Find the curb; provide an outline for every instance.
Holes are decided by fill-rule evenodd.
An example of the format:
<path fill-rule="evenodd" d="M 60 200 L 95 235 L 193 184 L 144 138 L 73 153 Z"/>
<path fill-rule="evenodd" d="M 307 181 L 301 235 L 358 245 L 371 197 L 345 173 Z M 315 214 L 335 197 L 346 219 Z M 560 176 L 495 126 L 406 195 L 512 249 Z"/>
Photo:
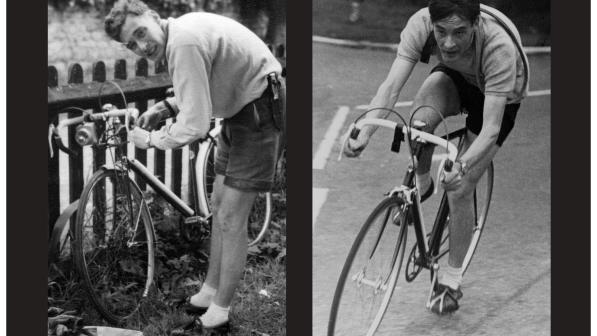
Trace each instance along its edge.
<path fill-rule="evenodd" d="M 395 52 L 397 51 L 397 44 L 386 43 L 382 43 L 366 41 L 358 41 L 339 39 L 331 38 L 320 36 L 313 35 L 312 41 L 316 43 L 320 43 L 324 44 L 348 47 L 353 48 L 370 49 L 379 50 L 383 50 Z M 551 46 L 542 47 L 532 46 L 522 47 L 527 55 L 542 54 L 551 54 Z"/>

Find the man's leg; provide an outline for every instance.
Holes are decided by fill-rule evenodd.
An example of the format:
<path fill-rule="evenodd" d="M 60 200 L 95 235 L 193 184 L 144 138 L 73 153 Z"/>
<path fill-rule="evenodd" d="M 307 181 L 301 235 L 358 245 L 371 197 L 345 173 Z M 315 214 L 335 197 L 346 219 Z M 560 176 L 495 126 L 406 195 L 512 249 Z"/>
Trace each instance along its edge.
<path fill-rule="evenodd" d="M 459 189 L 448 192 L 448 200 L 450 208 L 450 251 L 448 265 L 454 268 L 461 268 L 470 244 L 475 223 L 473 195 L 476 185 L 497 153 L 500 147 L 494 144 L 488 153 L 476 164 L 467 173 L 463 178 L 462 185 Z M 461 153 L 465 151 L 476 137 L 472 132 L 468 131 L 464 147 Z"/>
<path fill-rule="evenodd" d="M 242 276 L 247 256 L 247 220 L 256 196 L 256 192 L 241 191 L 223 184 L 223 176 L 217 175 L 214 187 L 214 196 L 217 201 L 214 208 L 212 230 L 212 238 L 210 250 L 210 259 L 206 283 L 210 285 L 213 280 L 217 285 L 217 291 L 206 313 L 201 316 L 202 324 L 206 327 L 216 326 L 227 322 L 229 309 L 233 296 Z"/>
<path fill-rule="evenodd" d="M 430 74 L 424 82 L 416 95 L 411 113 L 415 113 L 414 119 L 424 122 L 426 126 L 423 130 L 432 134 L 443 118 L 460 113 L 460 103 L 457 89 L 451 78 L 446 74 L 440 71 L 437 71 Z M 418 159 L 418 165 L 416 173 L 417 177 L 417 184 L 422 194 L 426 192 L 431 183 L 431 178 L 429 174 L 434 147 L 424 147 Z M 441 117 L 438 112 L 442 115 Z"/>
<path fill-rule="evenodd" d="M 215 293 L 210 290 L 213 289 L 217 290 L 219 285 L 220 271 L 222 248 L 222 235 L 221 228 L 215 215 L 220 207 L 221 201 L 221 192 L 223 184 L 224 176 L 216 174 L 211 198 L 212 208 L 212 222 L 210 242 L 210 249 L 208 269 L 202 290 L 206 287 L 210 289 L 203 295 L 199 294 L 197 300 L 201 299 L 201 301 L 193 302 L 192 298 L 190 302 L 202 307 L 207 307 L 211 302 Z"/>
<path fill-rule="evenodd" d="M 486 170 L 499 148 L 497 145 L 493 145 L 489 152 L 463 176 L 461 187 L 456 190 L 447 192 L 450 211 L 450 222 L 449 227 L 450 233 L 449 244 L 450 248 L 448 265 L 441 270 L 441 277 L 434 297 L 431 304 L 432 311 L 441 314 L 457 310 L 459 306 L 458 301 L 462 295 L 460 288 L 462 277 L 462 265 L 471 242 L 475 218 L 474 211 L 473 195 L 476 185 L 483 174 Z M 465 145 L 461 152 L 462 153 L 468 148 L 476 136 L 472 132 L 468 131 L 465 141 Z"/>
<path fill-rule="evenodd" d="M 242 276 L 246 260 L 248 244 L 247 239 L 247 219 L 254 202 L 257 192 L 243 191 L 221 184 L 221 202 L 216 214 L 216 220 L 220 228 L 222 236 L 222 242 L 220 268 L 220 274 L 218 290 L 214 302 L 221 306 L 229 306 L 232 300 L 234 292 Z"/>

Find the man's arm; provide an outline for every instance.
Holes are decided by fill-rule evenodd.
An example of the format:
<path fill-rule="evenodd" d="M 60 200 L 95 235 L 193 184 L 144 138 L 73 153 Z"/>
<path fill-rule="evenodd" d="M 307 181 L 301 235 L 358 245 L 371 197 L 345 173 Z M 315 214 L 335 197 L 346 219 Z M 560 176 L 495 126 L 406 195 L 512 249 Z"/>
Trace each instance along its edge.
<path fill-rule="evenodd" d="M 491 148 L 496 143 L 500 130 L 507 99 L 505 96 L 501 96 L 487 95 L 485 98 L 483 112 L 483 123 L 481 131 L 478 136 L 473 142 L 467 151 L 459 158 L 466 163 L 468 167 L 473 167 Z"/>
<path fill-rule="evenodd" d="M 174 69 L 172 75 L 175 94 L 175 98 L 168 98 L 168 101 L 174 110 L 178 112 L 175 123 L 163 127 L 158 131 L 151 132 L 151 145 L 161 149 L 177 148 L 206 136 L 209 131 L 211 112 L 211 99 L 208 74 L 210 70 L 210 63 L 195 45 L 178 46 L 169 62 L 173 62 Z"/>
<path fill-rule="evenodd" d="M 391 69 L 387 77 L 378 89 L 376 94 L 370 103 L 369 108 L 380 107 L 392 109 L 394 106 L 405 83 L 409 77 L 415 65 L 413 62 L 397 57 L 392 65 Z M 377 127 L 373 126 L 368 126 L 363 128 L 356 140 L 349 139 L 344 149 L 344 154 L 349 157 L 354 157 L 359 155 L 366 146 L 372 134 L 376 131 Z M 368 113 L 366 117 L 376 118 L 382 115 L 385 119 L 389 114 L 389 112 L 377 109 Z"/>
<path fill-rule="evenodd" d="M 393 108 L 397 101 L 400 93 L 403 87 L 410 75 L 415 65 L 416 64 L 399 57 L 397 57 L 392 65 L 391 69 L 387 77 L 378 89 L 376 94 L 370 103 L 369 108 L 381 107 L 391 109 Z M 389 115 L 389 112 L 381 110 L 374 110 L 367 114 L 367 117 L 375 118 L 381 115 L 385 118 Z M 369 127 L 365 130 L 369 138 L 375 131 L 376 127 Z"/>

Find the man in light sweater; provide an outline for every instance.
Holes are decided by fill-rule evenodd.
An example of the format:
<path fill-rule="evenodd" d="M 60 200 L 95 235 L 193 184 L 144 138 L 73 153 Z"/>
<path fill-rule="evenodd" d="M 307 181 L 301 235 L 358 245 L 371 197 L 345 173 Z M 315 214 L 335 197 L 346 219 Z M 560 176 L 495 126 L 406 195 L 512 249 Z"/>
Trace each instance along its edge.
<path fill-rule="evenodd" d="M 223 128 L 219 137 L 216 159 L 216 176 L 212 198 L 213 216 L 208 272 L 201 290 L 191 298 L 186 307 L 188 312 L 200 315 L 195 321 L 193 328 L 215 328 L 229 325 L 228 314 L 235 290 L 242 276 L 247 254 L 246 222 L 257 193 L 269 191 L 273 184 L 275 166 L 279 154 L 284 118 L 285 87 L 280 77 L 282 67 L 265 44 L 251 31 L 232 19 L 204 12 L 190 13 L 177 18 L 160 19 L 159 15 L 140 0 L 118 0 L 105 20 L 105 30 L 113 39 L 122 43 L 136 54 L 156 62 L 165 58 L 173 84 L 175 96 L 153 106 L 140 117 L 130 136 L 138 148 L 156 147 L 163 150 L 181 147 L 207 135 L 212 117 L 223 118 Z M 161 120 L 176 115 L 176 122 L 159 129 L 155 128 Z"/>
<path fill-rule="evenodd" d="M 528 63 L 521 46 L 520 37 L 516 28 L 506 16 L 491 7 L 480 5 L 479 0 L 430 0 L 428 7 L 421 9 L 411 17 L 402 32 L 396 58 L 386 79 L 381 85 L 369 107 L 393 108 L 404 85 L 418 61 L 427 61 L 430 54 L 435 54 L 439 62 L 421 86 L 414 100 L 412 111 L 418 111 L 415 118 L 426 123 L 425 131 L 432 132 L 444 117 L 458 114 L 462 112 L 467 113 L 466 123 L 467 133 L 465 144 L 451 172 L 445 172 L 442 185 L 447 192 L 450 211 L 450 249 L 448 266 L 440 270 L 441 277 L 435 289 L 431 307 L 432 311 L 439 314 L 453 312 L 459 308 L 458 302 L 463 295 L 461 287 L 464 260 L 470 244 L 474 226 L 473 193 L 477 183 L 513 128 L 517 112 L 523 99 L 527 95 L 529 78 Z M 433 148 L 428 148 L 421 154 L 416 173 L 416 184 L 421 192 L 421 202 L 432 194 L 434 182 L 429 175 Z M 343 151 L 348 156 L 358 156 L 366 146 L 375 128 L 363 128 L 356 140 L 350 140 Z M 380 114 L 378 110 L 370 113 L 369 117 L 376 117 Z"/>

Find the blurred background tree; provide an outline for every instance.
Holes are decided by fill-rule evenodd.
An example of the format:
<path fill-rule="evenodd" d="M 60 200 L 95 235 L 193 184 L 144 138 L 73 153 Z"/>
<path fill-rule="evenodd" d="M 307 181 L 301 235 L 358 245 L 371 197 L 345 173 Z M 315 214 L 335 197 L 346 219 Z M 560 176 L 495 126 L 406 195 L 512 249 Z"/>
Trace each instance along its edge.
<path fill-rule="evenodd" d="M 283 43 L 285 36 L 286 10 L 286 0 L 143 0 L 151 8 L 159 13 L 161 17 L 177 17 L 186 13 L 198 11 L 203 11 L 232 16 L 260 35 L 267 43 Z M 117 0 L 48 0 L 50 5 L 56 10 L 62 12 L 68 10 L 95 10 L 101 18 L 106 15 Z"/>

